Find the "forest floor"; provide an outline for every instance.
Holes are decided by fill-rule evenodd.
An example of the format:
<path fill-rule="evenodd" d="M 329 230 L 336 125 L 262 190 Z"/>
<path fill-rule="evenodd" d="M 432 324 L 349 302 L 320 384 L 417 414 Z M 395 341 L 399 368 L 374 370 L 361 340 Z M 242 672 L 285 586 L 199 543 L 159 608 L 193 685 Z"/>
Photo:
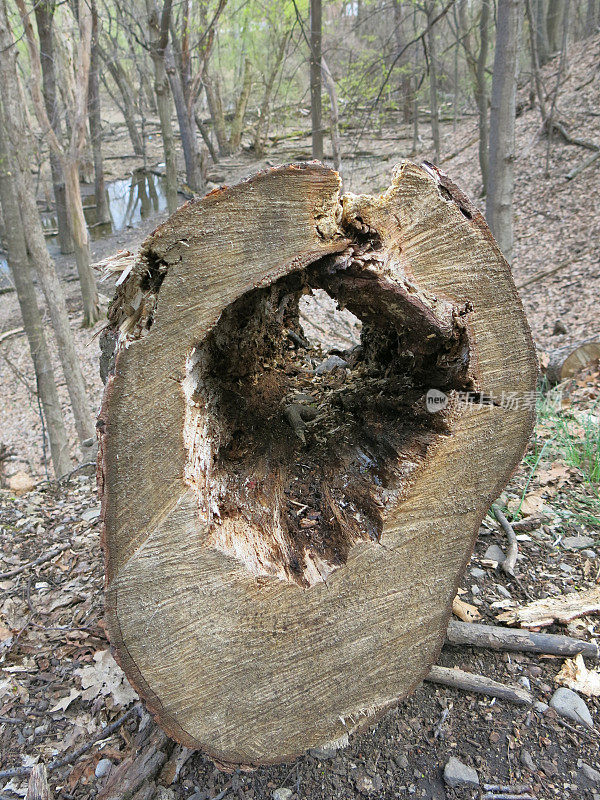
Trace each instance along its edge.
<path fill-rule="evenodd" d="M 582 695 L 595 723 L 593 729 L 565 719 L 547 707 L 564 659 L 445 646 L 439 662 L 530 688 L 538 706 L 519 706 L 426 683 L 367 732 L 351 737 L 348 747 L 335 753 L 309 753 L 290 765 L 233 773 L 221 771 L 208 759 L 158 739 L 143 711 L 129 716 L 112 735 L 101 738 L 103 727 L 117 721 L 136 699 L 110 654 L 103 626 L 103 570 L 98 535 L 99 510 L 93 478 L 79 472 L 63 483 L 46 480 L 41 429 L 25 337 L 15 334 L 0 343 L 0 440 L 15 453 L 5 473 L 23 472 L 31 478 L 32 490 L 21 494 L 0 488 L 2 568 L 0 587 L 0 770 L 77 756 L 70 764 L 50 770 L 50 782 L 55 798 L 126 797 L 110 792 L 111 775 L 119 765 L 154 749 L 154 771 L 140 788 L 140 798 L 241 798 L 450 798 L 480 797 L 483 783 L 511 786 L 508 793 L 545 799 L 600 797 L 600 699 Z M 600 581 L 600 372 L 595 367 L 540 398 L 537 428 L 525 458 L 500 499 L 508 515 L 520 523 L 517 579 L 510 578 L 489 558 L 489 546 L 507 547 L 498 525 L 487 517 L 462 584 L 461 598 L 476 608 L 484 623 L 533 599 L 592 589 Z M 600 160 L 569 182 L 565 176 L 591 153 L 556 139 L 551 143 L 546 171 L 548 140 L 540 136 L 539 112 L 527 106 L 530 91 L 523 88 L 517 127 L 515 280 L 518 286 L 545 270 L 564 264 L 556 273 L 522 288 L 522 298 L 540 354 L 599 332 Z M 410 155 L 412 131 L 407 128 L 387 126 L 358 138 L 362 120 L 344 134 L 344 151 L 362 154 L 343 163 L 347 191 L 379 191 L 387 187 L 393 166 L 404 158 L 432 160 L 427 128 L 419 153 Z M 559 103 L 560 117 L 571 134 L 598 144 L 600 37 L 573 47 Z M 232 183 L 266 165 L 310 158 L 306 119 L 299 114 L 281 133 L 292 137 L 274 141 L 260 163 L 247 150 L 209 169 L 213 184 Z M 479 196 L 475 117 L 442 124 L 442 168 L 475 199 Z M 93 408 L 97 411 L 103 389 L 98 374 L 97 331 L 83 330 L 76 282 L 66 282 L 69 308 Z M 341 322 L 321 300 L 310 308 L 307 334 L 327 345 L 356 335 L 351 318 Z M 137 226 L 92 243 L 96 260 L 120 249 L 134 249 L 162 218 L 154 214 Z M 477 769 L 481 789 L 453 789 L 444 784 L 443 769 L 450 755 Z M 108 147 L 114 178 L 138 164 L 127 158 L 128 141 L 122 127 L 112 124 Z M 588 615 L 565 625 L 545 629 L 600 642 L 597 617 Z M 14 293 L 0 294 L 0 334 L 21 326 Z M 27 777 L 0 778 L 1 798 L 23 797 Z M 61 256 L 58 267 L 67 281 L 74 273 L 73 259 Z M 553 87 L 555 64 L 545 70 L 547 88 Z M 160 149 L 155 140 L 150 156 L 160 161 Z M 79 747 L 100 740 L 78 756 Z"/>

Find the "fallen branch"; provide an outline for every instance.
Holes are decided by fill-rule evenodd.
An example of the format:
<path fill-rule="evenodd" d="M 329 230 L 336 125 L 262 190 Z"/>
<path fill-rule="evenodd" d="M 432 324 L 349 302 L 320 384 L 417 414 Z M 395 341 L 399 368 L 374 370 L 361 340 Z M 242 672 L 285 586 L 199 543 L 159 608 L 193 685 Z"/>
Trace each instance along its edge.
<path fill-rule="evenodd" d="M 49 561 L 62 552 L 70 547 L 70 543 L 63 543 L 63 544 L 32 561 L 4 573 L 0 573 L 0 580 L 5 580 L 15 576 L 29 569 L 33 568 Z"/>
<path fill-rule="evenodd" d="M 97 800 L 121 800 L 132 797 L 146 782 L 154 779 L 168 759 L 168 754 L 162 749 L 170 743 L 167 735 L 159 729 L 155 728 L 143 749 L 139 753 L 134 753 L 127 757 L 116 769 L 112 771 L 105 786 L 98 794 Z"/>
<path fill-rule="evenodd" d="M 523 688 L 511 687 L 481 675 L 453 668 L 448 668 L 434 665 L 425 680 L 427 681 L 466 691 L 499 698 L 520 705 L 529 705 L 534 701 L 530 692 Z"/>
<path fill-rule="evenodd" d="M 538 273 L 533 276 L 522 283 L 517 285 L 516 288 L 520 290 L 544 278 L 554 274 L 565 267 L 570 265 L 572 263 L 572 259 L 569 259 L 550 269 Z"/>
<path fill-rule="evenodd" d="M 600 151 L 600 146 L 592 142 L 571 136 L 560 122 L 551 119 L 546 121 L 546 133 L 549 133 L 548 128 L 551 128 L 552 132 L 557 132 L 563 139 L 565 143 L 580 147 L 594 151 Z"/>
<path fill-rule="evenodd" d="M 115 721 L 103 729 L 87 743 L 64 758 L 51 761 L 46 767 L 47 771 L 50 772 L 73 763 L 100 741 L 109 737 L 126 721 L 135 714 L 139 714 L 140 707 L 136 704 Z M 24 766 L 0 771 L 0 779 L 28 776 L 32 771 L 33 766 Z"/>
<path fill-rule="evenodd" d="M 566 176 L 566 180 L 571 180 L 574 178 L 600 158 L 600 149 L 589 158 L 581 164 L 570 171 Z"/>
<path fill-rule="evenodd" d="M 499 615 L 497 619 L 508 624 L 518 624 L 522 627 L 529 628 L 537 628 L 549 625 L 555 621 L 563 624 L 583 615 L 600 611 L 600 587 L 595 587 L 587 590 L 540 599 L 521 607 L 511 609 Z"/>
<path fill-rule="evenodd" d="M 507 557 L 501 565 L 504 572 L 513 578 L 515 574 L 514 571 L 518 554 L 518 544 L 514 530 L 501 510 L 496 504 L 492 504 L 491 508 L 495 517 L 505 532 L 508 540 L 509 545 Z"/>
<path fill-rule="evenodd" d="M 459 155 L 479 140 L 479 134 L 470 139 L 464 144 L 459 148 L 449 155 L 441 159 L 440 164 L 443 164 L 453 159 Z"/>
<path fill-rule="evenodd" d="M 447 640 L 450 644 L 472 646 L 500 651 L 527 652 L 563 656 L 574 656 L 580 654 L 588 658 L 600 659 L 600 648 L 596 642 L 589 642 L 566 636 L 554 634 L 535 633 L 524 629 L 513 629 L 483 624 L 462 622 L 451 620 L 448 627 Z"/>
<path fill-rule="evenodd" d="M 7 340 L 13 336 L 19 335 L 25 332 L 23 327 L 18 327 L 4 332 L 4 333 L 0 334 L 0 344 Z"/>

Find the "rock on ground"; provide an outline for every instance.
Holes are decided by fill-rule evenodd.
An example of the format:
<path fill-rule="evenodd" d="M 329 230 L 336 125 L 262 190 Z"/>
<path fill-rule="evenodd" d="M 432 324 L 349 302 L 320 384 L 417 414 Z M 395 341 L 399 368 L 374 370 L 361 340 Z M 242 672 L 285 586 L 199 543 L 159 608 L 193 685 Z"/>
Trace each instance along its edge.
<path fill-rule="evenodd" d="M 550 701 L 550 706 L 555 709 L 559 715 L 570 719 L 584 725 L 589 728 L 593 728 L 593 721 L 589 710 L 585 702 L 577 693 L 570 689 L 562 687 L 555 691 Z"/>
<path fill-rule="evenodd" d="M 469 787 L 475 787 L 479 786 L 479 780 L 478 775 L 475 769 L 463 763 L 455 757 L 451 757 L 444 768 L 444 779 L 447 785 L 452 788 Z"/>

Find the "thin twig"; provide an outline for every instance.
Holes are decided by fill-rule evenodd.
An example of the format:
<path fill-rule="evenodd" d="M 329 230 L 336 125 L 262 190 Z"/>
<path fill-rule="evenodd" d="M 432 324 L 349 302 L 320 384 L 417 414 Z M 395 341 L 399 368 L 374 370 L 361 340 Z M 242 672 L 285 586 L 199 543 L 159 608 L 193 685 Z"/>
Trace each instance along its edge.
<path fill-rule="evenodd" d="M 515 575 L 514 570 L 518 554 L 518 544 L 514 530 L 509 522 L 497 504 L 492 504 L 491 508 L 495 517 L 503 529 L 507 537 L 509 545 L 508 553 L 506 558 L 502 564 L 502 568 L 505 573 L 512 577 Z"/>
<path fill-rule="evenodd" d="M 33 561 L 15 568 L 14 569 L 4 573 L 0 573 L 0 580 L 5 580 L 15 576 L 27 570 L 40 565 L 52 559 L 71 546 L 70 543 L 65 543 L 41 556 Z"/>
<path fill-rule="evenodd" d="M 73 763 L 100 741 L 109 737 L 126 721 L 134 714 L 139 715 L 140 707 L 136 704 L 115 721 L 102 730 L 87 743 L 64 758 L 52 761 L 47 764 L 47 770 L 50 772 Z M 1 771 L 0 772 L 0 779 L 16 777 L 22 777 L 30 774 L 34 766 L 25 766 Z"/>

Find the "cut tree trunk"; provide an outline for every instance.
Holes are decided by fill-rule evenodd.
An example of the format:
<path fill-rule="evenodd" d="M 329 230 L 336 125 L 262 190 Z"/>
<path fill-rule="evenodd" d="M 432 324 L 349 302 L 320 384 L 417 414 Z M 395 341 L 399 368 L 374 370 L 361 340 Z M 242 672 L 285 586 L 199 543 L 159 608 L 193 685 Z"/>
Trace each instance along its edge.
<path fill-rule="evenodd" d="M 185 205 L 145 241 L 138 255 L 122 255 L 113 262 L 123 276 L 109 318 L 119 338 L 98 424 L 100 440 L 99 472 L 107 582 L 107 622 L 112 644 L 125 671 L 167 733 L 187 747 L 203 749 L 224 764 L 276 763 L 368 725 L 424 679 L 442 648 L 454 596 L 482 518 L 520 460 L 533 426 L 531 403 L 503 405 L 495 399 L 508 390 L 530 397 L 538 377 L 534 348 L 511 274 L 480 213 L 442 173 L 405 162 L 382 197 L 339 195 L 339 178 L 334 171 L 314 163 L 279 167 Z M 300 344 L 299 297 L 321 288 L 363 321 L 361 348 L 348 355 L 348 368 L 318 375 Z"/>
<path fill-rule="evenodd" d="M 600 334 L 597 334 L 583 341 L 572 343 L 551 352 L 546 370 L 546 378 L 551 385 L 557 384 L 577 374 L 590 366 L 600 359 Z"/>

